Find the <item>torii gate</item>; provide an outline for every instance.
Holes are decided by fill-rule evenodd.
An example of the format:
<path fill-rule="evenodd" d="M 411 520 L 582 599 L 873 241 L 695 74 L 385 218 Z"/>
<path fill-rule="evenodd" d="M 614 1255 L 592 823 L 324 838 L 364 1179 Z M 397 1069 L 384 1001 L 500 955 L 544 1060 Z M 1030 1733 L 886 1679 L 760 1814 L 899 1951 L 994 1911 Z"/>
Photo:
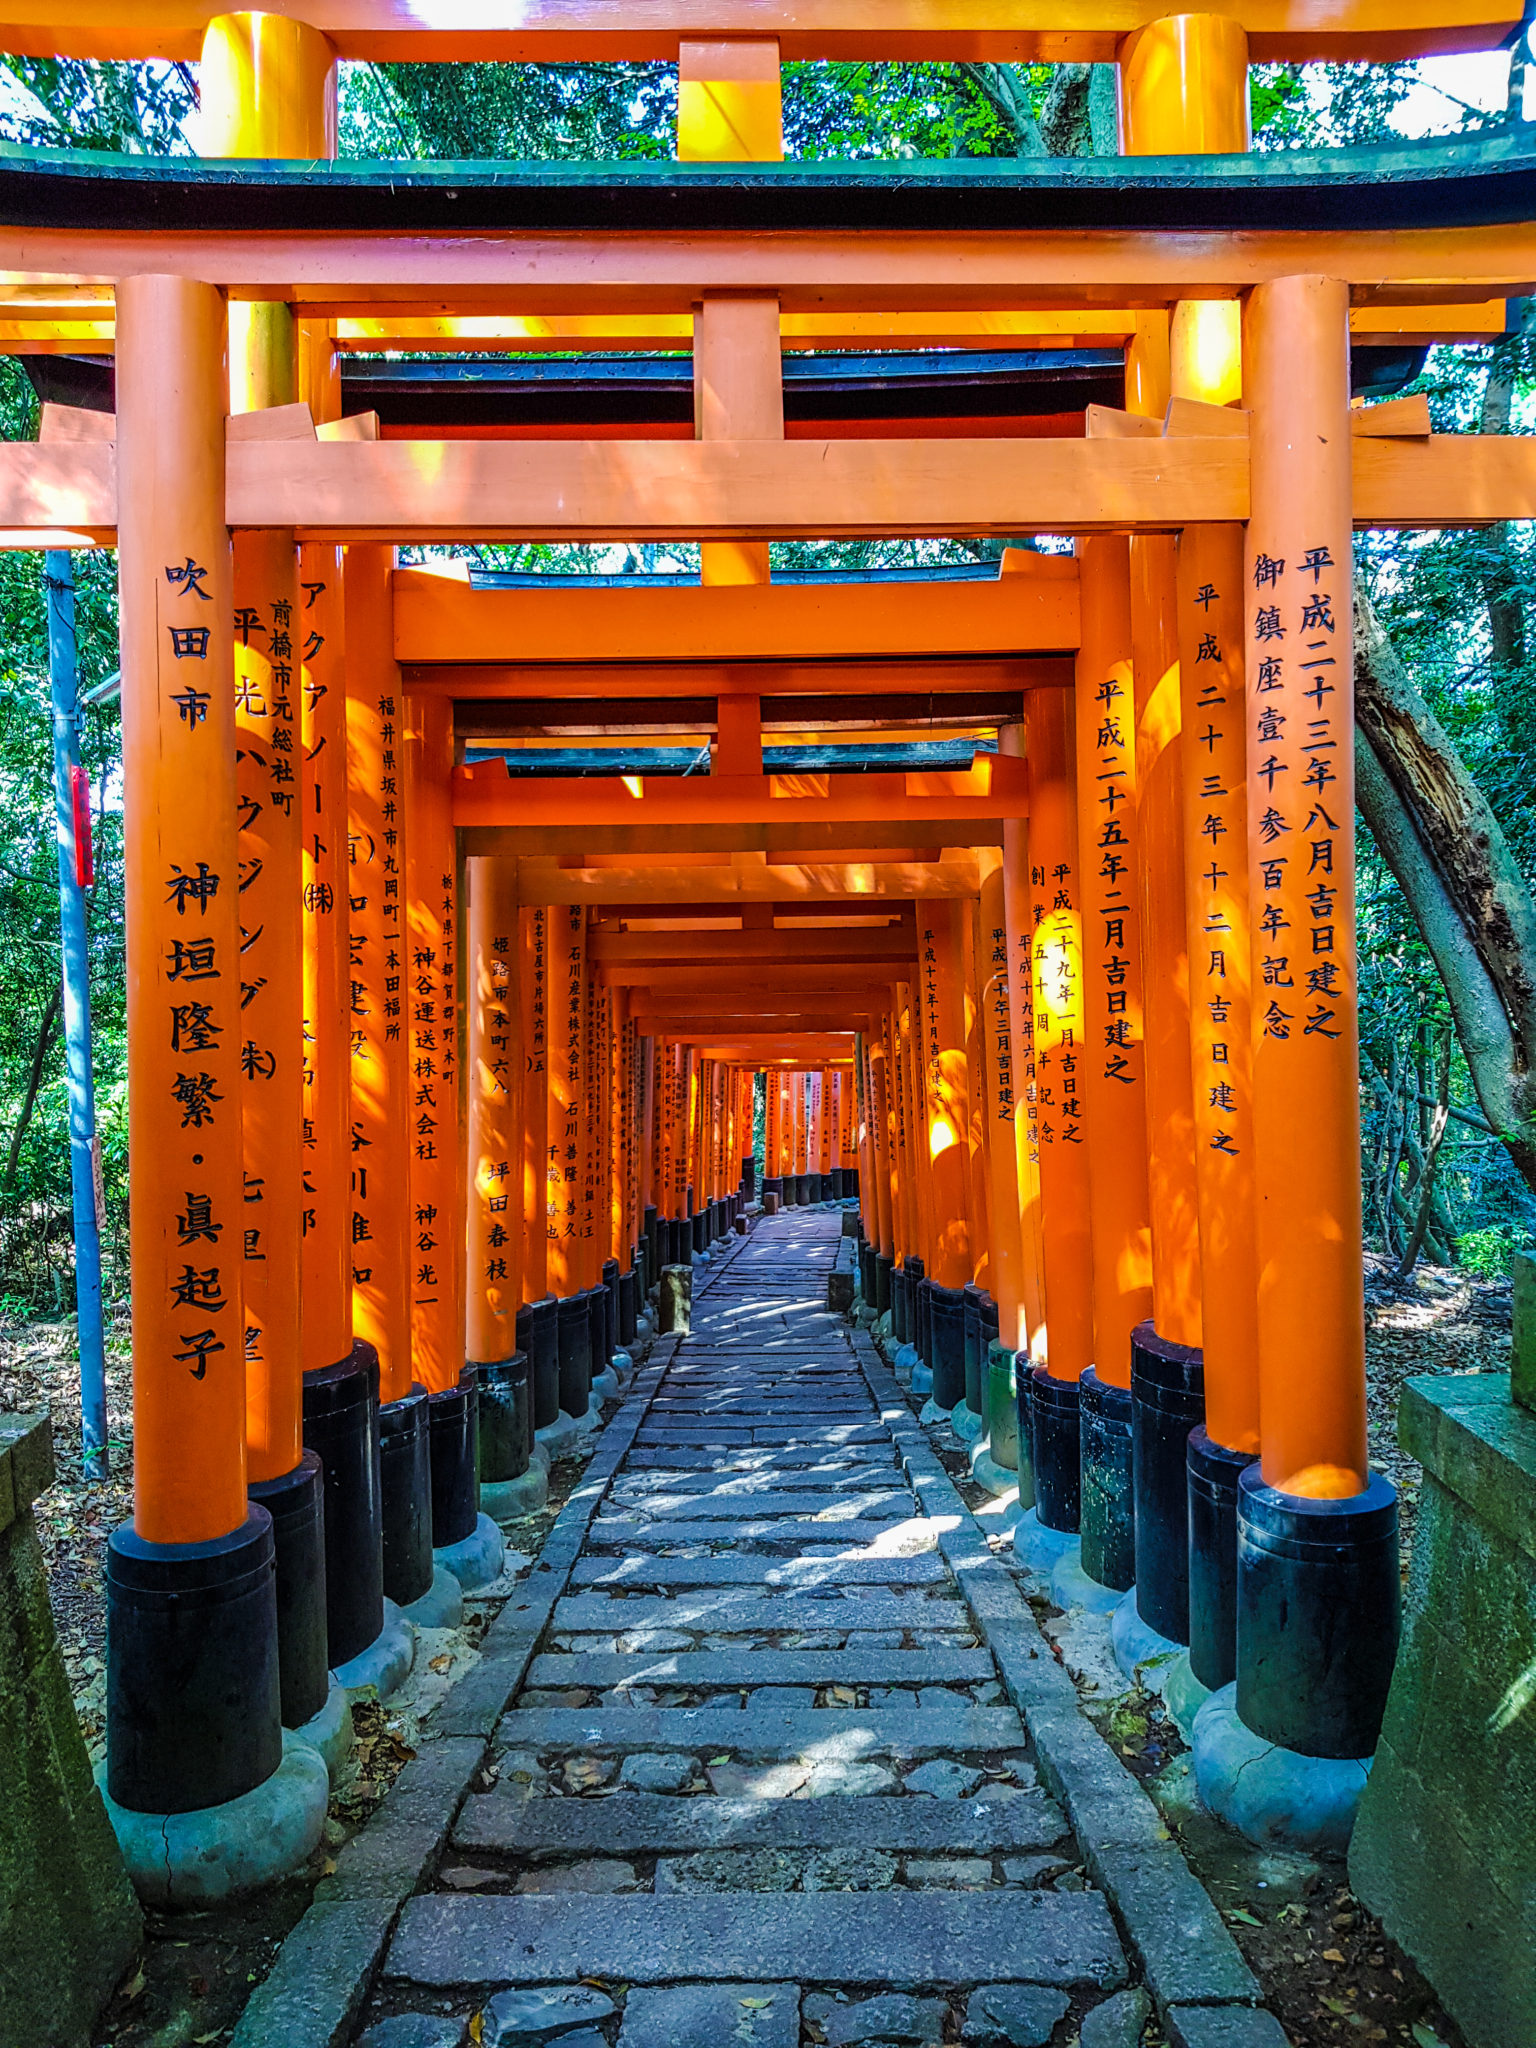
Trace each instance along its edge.
<path fill-rule="evenodd" d="M 1519 25 L 1514 0 L 1243 2 L 1230 13 L 1157 19 L 1125 0 L 819 0 L 807 9 L 765 0 L 544 0 L 495 28 L 470 1 L 312 0 L 224 16 L 202 0 L 0 0 L 0 34 L 18 51 L 201 60 L 208 166 L 31 157 L 0 164 L 4 347 L 114 351 L 116 418 L 47 412 L 39 444 L 0 448 L 0 526 L 11 546 L 116 544 L 122 602 L 137 1506 L 112 1546 L 108 1789 L 119 1821 L 255 1798 L 278 1778 L 282 1725 L 327 1728 L 327 1668 L 384 1670 L 401 1637 L 384 1604 L 431 1597 L 435 1551 L 472 1570 L 476 1395 L 497 1419 L 494 1482 L 511 1485 L 623 1329 L 689 1214 L 739 1208 L 754 1072 L 767 1074 L 769 1180 L 858 1173 L 870 1290 L 920 1352 L 938 1406 L 994 1423 L 1018 1356 L 1019 1494 L 1041 1555 L 1081 1534 L 1083 1569 L 1161 1641 L 1187 1643 L 1194 1687 L 1228 1683 L 1251 1730 L 1312 1757 L 1370 1752 L 1396 1639 L 1395 1505 L 1365 1457 L 1353 899 L 1351 529 L 1484 522 L 1536 512 L 1531 442 L 1433 434 L 1418 400 L 1350 409 L 1350 345 L 1497 334 L 1504 299 L 1536 287 L 1528 161 L 1501 144 L 1454 144 L 1361 166 L 1246 156 L 1249 58 L 1388 57 L 1494 46 Z M 336 58 L 678 61 L 680 166 L 332 166 Z M 1158 164 L 781 167 L 780 60 L 851 57 L 1117 62 L 1125 152 Z M 627 350 L 692 344 L 695 438 L 390 438 L 339 408 L 339 356 L 370 347 Z M 999 344 L 1125 347 L 1125 409 L 1089 408 L 1081 434 L 794 435 L 783 417 L 783 350 Z M 392 564 L 398 542 L 616 537 L 701 542 L 698 591 L 490 593 Z M 475 716 L 537 701 L 544 733 L 703 699 L 709 775 L 518 779 L 457 754 Z M 1075 560 L 1014 551 L 995 586 L 804 591 L 770 582 L 773 539 L 953 534 L 1076 536 Z M 879 731 L 882 703 L 955 697 L 947 731 L 1001 734 L 967 769 L 765 773 L 764 729 Z M 822 899 L 833 922 L 812 942 L 780 909 Z M 322 1466 L 328 1595 L 316 1594 Z"/>

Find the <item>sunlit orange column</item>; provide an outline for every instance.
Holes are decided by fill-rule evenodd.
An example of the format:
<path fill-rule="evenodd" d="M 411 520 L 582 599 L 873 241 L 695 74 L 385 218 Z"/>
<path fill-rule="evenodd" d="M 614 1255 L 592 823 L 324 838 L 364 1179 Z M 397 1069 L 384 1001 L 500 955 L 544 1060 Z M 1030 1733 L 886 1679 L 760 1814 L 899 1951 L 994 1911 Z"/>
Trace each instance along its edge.
<path fill-rule="evenodd" d="M 1016 1333 L 1002 1335 L 1022 1356 L 1020 1372 L 1045 1358 L 1046 1307 L 1043 1270 L 1041 1174 L 1035 1054 L 1035 1009 L 1032 955 L 1034 925 L 1029 856 L 1029 820 L 1004 820 L 1001 869 L 1007 998 L 1013 1062 L 1015 1183 L 1019 1221 L 1019 1312 Z M 1013 757 L 1023 753 L 1023 727 L 1009 724 L 999 732 L 1000 751 Z"/>
<path fill-rule="evenodd" d="M 464 1367 L 465 1199 L 460 1123 L 458 956 L 460 939 L 454 832 L 450 804 L 453 751 L 452 708 L 447 698 L 405 696 L 406 891 L 408 1035 L 411 1087 L 410 1155 L 411 1251 L 410 1280 L 413 1375 L 433 1394 L 457 1387 Z"/>
<path fill-rule="evenodd" d="M 304 1371 L 324 1369 L 350 1357 L 352 1344 L 350 1225 L 350 1077 L 346 689 L 342 548 L 309 542 L 299 549 L 299 596 L 294 635 L 300 690 L 303 1001 L 303 1203 L 301 1221 L 301 1363 Z M 318 422 L 336 418 L 340 409 L 339 371 L 326 322 L 302 322 L 300 326 L 300 393 Z"/>
<path fill-rule="evenodd" d="M 524 1067 L 518 977 L 521 955 L 515 864 L 505 859 L 479 858 L 467 863 L 468 949 L 466 960 L 467 1033 L 468 1199 L 465 1342 L 469 1359 L 494 1363 L 510 1358 L 516 1350 L 516 1314 L 523 1298 L 522 1123 Z"/>
<path fill-rule="evenodd" d="M 1011 1350 L 1029 1352 L 1023 1302 L 1021 1221 L 1015 1137 L 1017 1089 L 1011 1022 L 1009 975 L 1010 959 L 1001 856 L 991 849 L 981 850 L 982 882 L 979 904 L 980 959 L 979 1011 L 983 1022 L 980 1105 L 988 1135 L 986 1158 L 990 1176 L 991 1290 L 999 1311 L 999 1340 Z"/>
<path fill-rule="evenodd" d="M 519 955 L 517 986 L 521 1031 L 523 1086 L 521 1121 L 523 1245 L 523 1300 L 531 1302 L 543 1299 L 549 1291 L 548 1266 L 548 1031 L 550 991 L 549 936 L 551 919 L 559 914 L 545 906 L 520 906 L 518 919 Z"/>
<path fill-rule="evenodd" d="M 292 531 L 245 530 L 234 537 L 234 578 L 240 847 L 242 1142 L 245 1178 L 244 1307 L 249 1478 L 264 1483 L 295 1471 L 302 1454 L 300 1296 L 303 1158 L 303 956 L 301 918 L 302 763 L 297 561 Z M 325 37 L 301 23 L 233 13 L 210 22 L 205 32 L 199 78 L 204 151 L 222 157 L 315 159 L 335 153 L 335 53 Z M 292 403 L 299 397 L 297 323 L 287 303 L 241 301 L 229 310 L 229 408 L 234 415 Z"/>
<path fill-rule="evenodd" d="M 1083 894 L 1084 1028 L 1087 1043 L 1081 1073 L 1091 1183 L 1094 1287 L 1094 1363 L 1101 1379 L 1119 1388 L 1130 1385 L 1130 1333 L 1151 1309 L 1140 919 L 1136 897 L 1136 767 L 1128 544 L 1122 536 L 1108 536 L 1079 543 L 1083 628 L 1077 663 L 1076 718 L 1078 821 Z"/>
<path fill-rule="evenodd" d="M 404 912 L 403 699 L 393 648 L 390 589 L 391 549 L 359 543 L 349 548 L 345 577 L 352 1051 L 352 1271 L 354 1332 L 379 1352 L 381 1401 L 398 1401 L 410 1393 L 410 1161 L 411 1089 L 404 995 L 408 946 Z"/>
<path fill-rule="evenodd" d="M 992 1289 L 989 1136 L 982 1097 L 985 1027 L 981 991 L 985 976 L 982 965 L 978 902 L 974 898 L 961 904 L 957 914 L 962 941 L 965 1038 L 968 1074 L 971 1079 L 967 1133 L 968 1228 L 973 1282 L 990 1293 Z"/>
<path fill-rule="evenodd" d="M 928 1132 L 929 1173 L 933 1199 L 934 1264 L 928 1276 L 944 1287 L 961 1288 L 972 1278 L 968 1189 L 970 1101 L 965 1008 L 964 949 L 960 910 L 953 899 L 923 899 L 918 906 Z"/>
<path fill-rule="evenodd" d="M 1053 1378 L 1075 1382 L 1093 1360 L 1093 1259 L 1084 1091 L 1084 990 L 1082 885 L 1077 813 L 1076 739 L 1071 691 L 1050 687 L 1031 691 L 1026 700 L 1026 743 L 1030 785 L 1029 866 L 1031 949 L 1044 1286 L 1047 1322 L 1047 1369 Z"/>
<path fill-rule="evenodd" d="M 765 1074 L 765 1156 L 764 1179 L 777 1179 L 780 1173 L 782 1101 L 783 1093 L 779 1075 L 770 1070 Z"/>
<path fill-rule="evenodd" d="M 564 1299 L 583 1287 L 581 1241 L 585 1052 L 584 1040 L 586 912 L 579 904 L 554 907 L 549 912 L 549 981 L 547 1035 L 548 1100 L 546 1144 L 547 1173 L 546 1283 L 549 1291 Z"/>
<path fill-rule="evenodd" d="M 727 162 L 778 161 L 783 157 L 780 50 L 775 38 L 682 41 L 679 48 L 677 153 L 680 161 Z M 782 384 L 778 371 L 778 308 L 775 300 L 722 298 L 705 301 L 695 313 L 696 437 L 702 439 L 781 439 L 783 434 Z M 707 585 L 766 583 L 769 579 L 769 550 L 767 542 L 726 540 L 701 543 L 701 581 Z"/>
<path fill-rule="evenodd" d="M 1252 421 L 1252 510 L 1245 545 L 1249 866 L 1252 925 L 1253 1082 L 1259 1275 L 1258 1328 L 1263 1477 L 1284 1493 L 1328 1499 L 1360 1492 L 1367 1479 L 1359 1142 L 1353 752 L 1348 287 L 1333 279 L 1302 275 L 1255 288 L 1244 329 L 1244 390 Z"/>
<path fill-rule="evenodd" d="M 889 1052 L 884 1024 L 869 1036 L 870 1121 L 876 1182 L 874 1208 L 874 1245 L 879 1256 L 890 1258 L 894 1250 L 893 1223 L 894 1164 L 892 1157 L 888 1076 Z"/>
<path fill-rule="evenodd" d="M 1178 542 L 1178 600 L 1184 740 L 1183 797 L 1191 1008 L 1190 1047 L 1197 1189 L 1202 1256 L 1202 1304 L 1206 1429 L 1214 1444 L 1252 1455 L 1259 1450 L 1257 1315 L 1251 1041 L 1251 972 L 1246 807 L 1243 536 L 1241 527 L 1210 524 L 1185 529 Z"/>
<path fill-rule="evenodd" d="M 119 534 L 131 1179 L 130 1214 L 134 1368 L 134 1528 L 155 1544 L 197 1543 L 236 1531 L 247 1516 L 241 1253 L 246 1215 L 240 1153 L 241 980 L 230 543 L 224 520 L 225 303 L 212 286 L 152 275 L 123 280 L 118 294 L 118 485 L 133 512 Z"/>

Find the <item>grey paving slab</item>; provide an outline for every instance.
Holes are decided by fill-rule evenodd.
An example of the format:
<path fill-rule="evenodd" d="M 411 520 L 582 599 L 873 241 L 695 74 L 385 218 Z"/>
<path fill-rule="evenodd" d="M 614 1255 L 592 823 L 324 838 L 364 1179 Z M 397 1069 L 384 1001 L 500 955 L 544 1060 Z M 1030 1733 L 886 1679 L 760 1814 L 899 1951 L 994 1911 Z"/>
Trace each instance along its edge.
<path fill-rule="evenodd" d="M 705 2043 L 744 2043 L 749 2048 L 800 2048 L 799 1986 L 792 1984 L 693 1985 L 638 1988 L 627 1997 L 618 2048 L 702 2048 Z"/>
<path fill-rule="evenodd" d="M 801 1516 L 816 1519 L 907 1519 L 915 1512 L 916 1505 L 909 1488 L 888 1485 L 882 1490 L 850 1493 L 799 1491 L 761 1491 L 691 1496 L 667 1492 L 644 1500 L 646 1512 L 673 1520 L 759 1520 L 771 1516 Z M 613 1516 L 599 1513 L 592 1526 L 599 1528 Z"/>
<path fill-rule="evenodd" d="M 953 1710 L 934 1708 L 913 1709 L 647 1708 L 643 1707 L 514 1709 L 500 1723 L 499 1740 L 514 1748 L 544 1751 L 558 1748 L 600 1755 L 624 1754 L 636 1749 L 726 1751 L 741 1759 L 771 1761 L 809 1756 L 848 1761 L 880 1756 L 943 1757 L 950 1751 L 985 1752 L 1022 1746 L 1024 1727 L 1013 1708 L 978 1708 L 959 1702 Z"/>
<path fill-rule="evenodd" d="M 936 1552 L 928 1551 L 915 1556 L 846 1559 L 741 1557 L 718 1555 L 689 1558 L 660 1558 L 632 1555 L 617 1559 L 595 1556 L 580 1558 L 572 1569 L 571 1584 L 581 1586 L 691 1587 L 764 1585 L 788 1589 L 854 1585 L 912 1586 L 945 1583 L 950 1575 Z"/>
<path fill-rule="evenodd" d="M 873 1650 L 857 1646 L 841 1651 L 661 1651 L 649 1653 L 595 1652 L 539 1655 L 529 1670 L 528 1684 L 537 1687 L 589 1686 L 607 1688 L 630 1682 L 727 1688 L 779 1683 L 790 1684 L 930 1685 L 974 1683 L 991 1679 L 995 1670 L 988 1651 L 976 1649 Z"/>
<path fill-rule="evenodd" d="M 944 1801 L 916 1796 L 875 1800 L 823 1800 L 690 1798 L 620 1793 L 598 1801 L 524 1799 L 508 1787 L 467 1799 L 452 1837 L 457 1848 L 523 1856 L 612 1854 L 622 1856 L 732 1848 L 881 1849 L 892 1853 L 1002 1855 L 1053 1849 L 1068 1833 L 1061 1809 L 1038 1791 L 1005 1798 Z"/>
<path fill-rule="evenodd" d="M 730 1473 L 795 1469 L 858 1470 L 852 1464 L 838 1465 L 838 1456 L 813 1446 L 778 1447 L 750 1446 L 718 1454 L 702 1447 L 679 1445 L 668 1448 L 642 1447 L 631 1452 L 626 1462 L 626 1471 L 665 1470 Z M 847 1457 L 873 1455 L 873 1450 L 850 1447 Z M 888 1460 L 873 1468 L 884 1474 L 893 1468 Z"/>
<path fill-rule="evenodd" d="M 912 1517 L 890 1516 L 880 1519 L 775 1519 L 732 1521 L 708 1520 L 686 1521 L 619 1518 L 594 1526 L 588 1541 L 593 1548 L 654 1552 L 673 1545 L 751 1545 L 755 1548 L 795 1551 L 809 1546 L 854 1554 L 880 1554 L 873 1548 L 898 1535 L 903 1549 L 923 1550 L 937 1546 L 930 1526 Z"/>
<path fill-rule="evenodd" d="M 684 1592 L 671 1599 L 641 1595 L 621 1600 L 599 1592 L 564 1596 L 554 1608 L 553 1626 L 557 1632 L 588 1631 L 615 1633 L 643 1627 L 691 1628 L 727 1632 L 732 1628 L 797 1632 L 816 1629 L 861 1630 L 900 1628 L 970 1632 L 974 1623 L 960 1600 L 914 1590 L 905 1594 L 858 1590 L 821 1596 L 780 1593 L 765 1587 Z"/>
<path fill-rule="evenodd" d="M 794 1981 L 898 1989 L 945 1988 L 981 1978 L 1111 1990 L 1125 1980 L 1125 1962 L 1107 1907 L 1099 1894 L 1083 1893 L 941 1894 L 937 1893 L 639 1896 L 537 1898 L 425 1896 L 407 1901 L 385 1963 L 388 1978 L 435 1988 L 568 1982 L 594 1977 L 631 1983 Z"/>

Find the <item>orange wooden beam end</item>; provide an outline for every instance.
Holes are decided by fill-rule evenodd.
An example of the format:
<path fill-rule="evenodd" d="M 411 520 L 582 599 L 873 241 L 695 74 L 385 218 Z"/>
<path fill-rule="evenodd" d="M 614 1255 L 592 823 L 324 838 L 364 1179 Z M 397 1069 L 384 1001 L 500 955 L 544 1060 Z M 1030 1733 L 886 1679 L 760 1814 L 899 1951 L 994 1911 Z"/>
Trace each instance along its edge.
<path fill-rule="evenodd" d="M 683 38 L 777 37 L 786 60 L 984 61 L 1114 61 L 1119 41 L 1148 16 L 1136 0 L 852 0 L 526 0 L 514 9 L 488 10 L 481 0 L 269 0 L 267 12 L 304 19 L 330 37 L 341 57 L 371 61 L 591 62 L 601 60 L 675 60 Z M 1241 0 L 1230 10 L 1249 32 L 1257 60 L 1386 59 L 1495 47 L 1520 20 L 1518 0 L 1369 0 L 1336 7 L 1313 0 Z M 207 21 L 225 10 L 223 0 L 0 0 L 0 43 L 20 53 L 121 59 L 196 58 Z"/>

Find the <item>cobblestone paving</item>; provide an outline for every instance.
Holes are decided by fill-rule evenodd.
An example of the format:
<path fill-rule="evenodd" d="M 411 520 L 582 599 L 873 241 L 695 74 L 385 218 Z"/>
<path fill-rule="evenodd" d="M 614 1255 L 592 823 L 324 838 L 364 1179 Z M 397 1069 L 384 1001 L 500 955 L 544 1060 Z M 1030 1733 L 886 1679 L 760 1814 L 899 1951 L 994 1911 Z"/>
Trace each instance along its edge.
<path fill-rule="evenodd" d="M 699 1281 L 691 1331 L 654 1384 L 645 1417 L 607 1486 L 543 1637 L 458 1818 L 432 1888 L 404 1904 L 364 2023 L 367 2048 L 456 2048 L 474 2019 L 483 2048 L 559 2040 L 568 2048 L 685 2048 L 712 2043 L 1066 2044 L 1096 2008 L 1104 2041 L 1136 2042 L 1149 2006 L 1134 1986 L 1106 1900 L 1085 1876 L 1062 1810 L 1040 1789 L 1029 1742 L 871 1397 L 846 1325 L 823 1307 L 838 1245 L 839 1213 L 812 1209 L 769 1218 Z"/>

